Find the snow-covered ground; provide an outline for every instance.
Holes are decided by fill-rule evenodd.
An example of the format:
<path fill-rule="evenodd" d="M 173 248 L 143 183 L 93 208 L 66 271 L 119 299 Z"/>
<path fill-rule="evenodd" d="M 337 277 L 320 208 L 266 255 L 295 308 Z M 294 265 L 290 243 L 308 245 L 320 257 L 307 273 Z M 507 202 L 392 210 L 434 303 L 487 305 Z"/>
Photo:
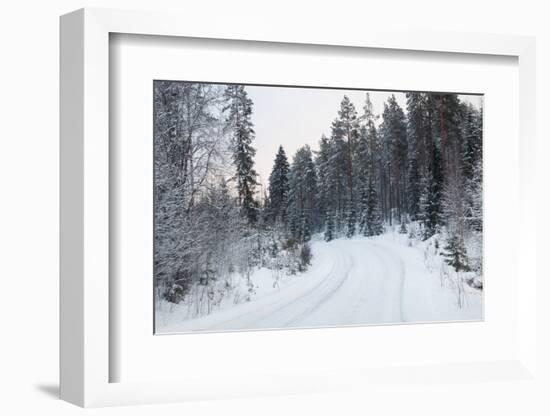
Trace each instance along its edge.
<path fill-rule="evenodd" d="M 422 242 L 409 240 L 406 235 L 391 232 L 374 238 L 357 237 L 352 239 L 339 239 L 328 242 L 319 239 L 311 242 L 313 261 L 307 272 L 292 276 L 284 276 L 274 288 L 273 271 L 259 268 L 251 277 L 256 290 L 250 301 L 236 303 L 226 300 L 211 314 L 193 319 L 187 319 L 188 309 L 184 304 L 170 306 L 166 303 L 157 304 L 156 315 L 156 333 L 163 333 L 332 326 L 371 324 L 409 323 L 482 319 L 482 292 L 465 285 L 443 262 L 440 256 L 432 253 L 433 241 Z"/>

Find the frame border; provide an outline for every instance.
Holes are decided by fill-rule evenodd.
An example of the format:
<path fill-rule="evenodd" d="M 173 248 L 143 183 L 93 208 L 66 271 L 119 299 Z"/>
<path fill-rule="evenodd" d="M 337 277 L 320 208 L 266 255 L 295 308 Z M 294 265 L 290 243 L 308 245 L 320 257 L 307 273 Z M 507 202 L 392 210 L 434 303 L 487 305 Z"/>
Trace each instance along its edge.
<path fill-rule="evenodd" d="M 420 366 L 415 370 L 376 369 L 360 375 L 364 383 L 378 383 L 397 378 L 418 379 L 420 372 L 423 378 L 468 381 L 472 371 L 484 373 L 485 378 L 504 373 L 513 380 L 535 377 L 536 371 L 536 250 L 528 250 L 525 243 L 536 241 L 536 148 L 536 45 L 534 37 L 396 29 L 391 27 L 383 30 L 355 28 L 330 32 L 326 27 L 311 27 L 306 31 L 287 26 L 283 32 L 275 23 L 263 21 L 253 22 L 240 34 L 221 16 L 214 16 L 209 26 L 198 20 L 184 20 L 182 15 L 172 13 L 85 8 L 60 17 L 60 395 L 61 399 L 83 407 L 166 402 L 213 398 L 207 387 L 213 382 L 193 380 L 165 383 L 109 383 L 109 376 L 109 343 L 109 33 L 117 33 L 315 45 L 419 51 L 441 53 L 501 55 L 517 57 L 519 65 L 519 119 L 520 209 L 517 274 L 521 269 L 523 284 L 518 289 L 518 356 L 511 360 L 458 365 Z M 289 375 L 227 387 L 226 397 L 279 394 L 284 383 L 284 392 L 299 393 L 342 390 L 342 374 L 328 374 L 324 381 L 314 374 L 306 379 Z"/>

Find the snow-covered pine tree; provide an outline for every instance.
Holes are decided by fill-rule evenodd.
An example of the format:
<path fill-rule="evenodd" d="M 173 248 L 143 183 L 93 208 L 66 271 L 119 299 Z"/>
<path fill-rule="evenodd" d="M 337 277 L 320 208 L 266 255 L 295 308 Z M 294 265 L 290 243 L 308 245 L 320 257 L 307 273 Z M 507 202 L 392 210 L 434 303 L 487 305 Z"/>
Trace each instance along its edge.
<path fill-rule="evenodd" d="M 350 238 L 354 236 L 356 232 L 357 216 L 354 202 L 350 200 L 347 201 L 346 218 L 346 238 Z"/>
<path fill-rule="evenodd" d="M 463 161 L 464 138 L 461 123 L 463 109 L 456 94 L 442 94 L 439 100 L 439 118 L 442 155 L 444 155 L 444 175 L 443 210 L 447 241 L 446 252 L 455 270 L 467 268 L 466 255 L 464 242 L 467 232 L 466 220 L 468 210 L 466 181 L 464 180 Z M 462 258 L 464 258 L 464 264 L 462 264 Z"/>
<path fill-rule="evenodd" d="M 444 94 L 432 94 L 434 102 L 436 106 L 436 111 L 434 120 L 435 124 L 434 126 L 437 133 L 435 139 L 438 139 L 442 165 L 443 174 L 446 175 L 450 164 L 454 164 L 458 159 L 460 162 L 460 152 L 463 140 L 461 128 L 462 109 L 460 101 L 457 94 L 452 94 L 446 93 Z"/>
<path fill-rule="evenodd" d="M 447 240 L 444 250 L 443 256 L 445 257 L 445 262 L 454 268 L 456 272 L 468 270 L 468 263 L 466 250 L 464 245 L 464 241 L 461 239 L 459 235 L 450 235 Z"/>
<path fill-rule="evenodd" d="M 418 219 L 420 208 L 420 173 L 426 162 L 425 146 L 427 125 L 425 114 L 425 105 L 424 94 L 413 92 L 406 93 L 407 105 L 407 206 L 407 212 L 410 219 L 414 221 Z"/>
<path fill-rule="evenodd" d="M 289 179 L 289 203 L 288 207 L 290 220 L 290 230 L 295 240 L 302 242 L 305 241 L 311 237 L 313 227 L 316 227 L 318 220 L 316 200 L 317 196 L 317 178 L 311 150 L 309 146 L 305 145 L 297 150 L 292 162 Z"/>
<path fill-rule="evenodd" d="M 383 233 L 383 223 L 381 214 L 379 209 L 379 205 L 378 196 L 375 184 L 372 178 L 368 180 L 366 194 L 366 226 L 363 230 L 363 235 L 368 236 L 372 236 L 379 235 Z"/>
<path fill-rule="evenodd" d="M 466 223 L 469 229 L 474 232 L 479 233 L 483 232 L 483 175 L 482 160 L 479 159 L 473 169 L 473 177 L 467 184 L 467 191 L 469 195 L 468 200 Z"/>
<path fill-rule="evenodd" d="M 357 203 L 358 231 L 364 235 L 367 224 L 367 184 L 372 172 L 369 168 L 369 161 L 370 157 L 369 152 L 369 145 L 367 128 L 364 124 L 360 130 L 360 134 L 357 145 L 355 163 L 358 167 L 358 175 L 357 180 L 359 187 L 358 192 L 359 198 Z"/>
<path fill-rule="evenodd" d="M 312 220 L 310 215 L 306 215 L 306 211 L 304 210 L 301 214 L 300 229 L 299 233 L 300 235 L 300 239 L 302 242 L 306 242 L 310 240 L 312 235 L 311 226 L 311 220 Z"/>
<path fill-rule="evenodd" d="M 289 165 L 286 154 L 282 146 L 280 146 L 277 153 L 269 179 L 269 193 L 270 197 L 269 206 L 269 215 L 271 222 L 279 221 L 284 224 L 286 223 L 286 215 L 288 202 L 289 188 Z"/>
<path fill-rule="evenodd" d="M 427 169 L 423 175 L 420 182 L 420 186 L 419 211 L 418 218 L 422 224 L 423 228 L 423 239 L 425 240 L 431 237 L 439 230 L 443 222 L 443 216 L 441 204 L 441 195 L 440 184 L 435 180 L 431 170 Z M 436 155 L 436 160 L 438 160 Z"/>
<path fill-rule="evenodd" d="M 251 119 L 253 103 L 248 96 L 244 86 L 235 84 L 233 85 L 228 85 L 225 91 L 225 96 L 227 104 L 224 110 L 228 112 L 227 119 L 227 124 L 230 129 L 232 138 L 233 161 L 236 171 L 235 176 L 239 201 L 243 215 L 247 219 L 250 224 L 255 224 L 258 219 L 258 205 L 254 198 L 257 181 L 257 174 L 254 168 L 254 158 L 256 151 L 252 144 L 255 137 L 253 126 Z"/>
<path fill-rule="evenodd" d="M 360 136 L 357 147 L 357 157 L 359 168 L 359 181 L 361 185 L 359 207 L 359 232 L 365 236 L 371 236 L 381 234 L 383 230 L 378 189 L 378 182 L 380 174 L 380 146 L 375 121 L 377 117 L 374 115 L 372 103 L 370 99 L 370 95 L 367 92 L 364 108 L 364 114 L 360 117 L 364 123 L 360 131 Z"/>
<path fill-rule="evenodd" d="M 345 142 L 346 147 L 344 156 L 345 158 L 345 166 L 347 179 L 348 195 L 349 200 L 354 201 L 354 177 L 356 170 L 353 164 L 355 149 L 359 135 L 360 122 L 354 105 L 349 98 L 345 95 L 340 105 L 340 109 L 338 113 L 338 117 L 335 123 L 335 127 Z"/>
<path fill-rule="evenodd" d="M 443 224 L 442 201 L 443 184 L 444 178 L 441 157 L 441 143 L 440 136 L 441 124 L 439 120 L 439 98 L 431 94 L 424 94 L 426 126 L 424 131 L 423 150 L 423 167 L 421 168 L 419 207 L 419 213 L 418 218 L 422 224 L 423 232 L 423 239 L 427 239 L 434 235 L 440 229 Z"/>
<path fill-rule="evenodd" d="M 359 219 L 358 230 L 361 235 L 367 235 L 367 227 L 368 223 L 367 216 L 367 186 L 363 182 L 359 203 Z"/>
<path fill-rule="evenodd" d="M 330 170 L 329 164 L 331 159 L 329 139 L 323 134 L 319 142 L 319 149 L 316 153 L 315 160 L 315 165 L 318 181 L 318 192 L 317 197 L 318 211 L 321 216 L 320 223 L 322 228 L 327 226 L 328 212 L 334 207 L 333 202 L 334 200 L 333 195 L 334 191 L 331 185 Z"/>
<path fill-rule="evenodd" d="M 327 174 L 330 203 L 330 208 L 333 213 L 333 219 L 336 234 L 340 234 L 344 227 L 345 221 L 345 206 L 348 188 L 346 185 L 346 143 L 343 138 L 340 129 L 337 127 L 338 123 L 336 119 L 332 125 L 332 130 L 329 142 L 329 157 Z"/>
<path fill-rule="evenodd" d="M 342 100 L 338 114 L 338 118 L 333 122 L 333 135 L 338 141 L 338 164 L 337 168 L 345 180 L 345 188 L 344 193 L 340 197 L 342 219 L 345 227 L 346 235 L 351 236 L 355 234 L 355 228 L 357 220 L 356 209 L 356 196 L 354 192 L 360 186 L 357 181 L 358 171 L 357 167 L 354 163 L 356 152 L 357 141 L 359 137 L 360 122 L 354 105 L 346 94 Z"/>
<path fill-rule="evenodd" d="M 407 140 L 406 119 L 404 111 L 399 105 L 393 93 L 384 105 L 383 120 L 381 127 L 381 133 L 387 152 L 386 168 L 387 170 L 387 189 L 388 199 L 387 214 L 391 223 L 395 217 L 399 221 L 401 221 L 401 216 L 405 211 L 406 197 L 405 199 L 407 180 L 406 182 L 407 166 Z"/>
<path fill-rule="evenodd" d="M 322 225 L 322 221 L 320 217 L 320 212 L 318 206 L 318 178 L 313 157 L 313 153 L 309 145 L 306 145 L 304 158 L 305 160 L 305 175 L 304 179 L 306 199 L 306 205 L 308 216 L 309 231 L 310 235 L 320 229 Z"/>
<path fill-rule="evenodd" d="M 463 142 L 462 169 L 466 192 L 466 205 L 467 209 L 466 220 L 468 228 L 475 232 L 482 232 L 482 179 L 483 175 L 482 166 L 482 113 L 474 108 L 472 104 L 468 104 L 463 107 L 464 116 L 463 127 L 463 134 L 464 138 Z"/>
<path fill-rule="evenodd" d="M 335 229 L 334 216 L 333 212 L 329 212 L 325 215 L 326 219 L 325 223 L 326 221 L 324 236 L 325 241 L 329 242 L 330 241 L 334 239 L 335 235 Z"/>

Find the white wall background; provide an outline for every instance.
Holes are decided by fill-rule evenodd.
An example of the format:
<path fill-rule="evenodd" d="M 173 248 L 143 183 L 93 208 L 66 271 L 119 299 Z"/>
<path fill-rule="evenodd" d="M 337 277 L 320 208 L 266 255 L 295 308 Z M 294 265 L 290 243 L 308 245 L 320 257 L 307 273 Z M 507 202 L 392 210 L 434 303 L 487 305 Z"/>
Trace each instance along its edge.
<path fill-rule="evenodd" d="M 550 106 L 546 97 L 550 95 L 550 30 L 545 2 L 536 0 L 496 1 L 463 0 L 452 2 L 421 0 L 365 1 L 251 1 L 89 0 L 85 2 L 64 0 L 14 0 L 3 3 L 0 13 L 0 176 L 2 196 L 0 203 L 0 375 L 0 415 L 36 414 L 67 415 L 81 413 L 81 409 L 57 400 L 58 330 L 58 16 L 83 6 L 146 9 L 182 10 L 192 19 L 203 19 L 208 25 L 208 16 L 214 13 L 224 14 L 229 19 L 239 14 L 255 20 L 274 19 L 281 22 L 281 30 L 290 25 L 309 26 L 368 25 L 372 21 L 443 30 L 536 35 L 538 43 L 538 77 L 539 191 L 539 251 L 541 259 L 548 252 L 548 244 L 542 241 L 542 235 L 549 235 L 548 219 L 550 179 L 547 158 L 550 153 L 548 119 Z M 547 395 L 550 385 L 488 383 L 483 385 L 389 386 L 373 395 L 368 392 L 256 399 L 93 410 L 95 414 L 110 415 L 167 413 L 192 415 L 239 414 L 263 415 L 298 414 L 346 415 L 351 414 L 444 415 L 534 415 L 550 413 Z M 540 362 L 543 378 L 550 374 L 547 355 L 550 350 L 548 302 L 538 304 L 545 322 L 539 322 Z M 544 279 L 537 289 L 541 298 L 550 292 L 549 279 Z M 543 274 L 543 265 L 540 259 L 539 274 Z"/>

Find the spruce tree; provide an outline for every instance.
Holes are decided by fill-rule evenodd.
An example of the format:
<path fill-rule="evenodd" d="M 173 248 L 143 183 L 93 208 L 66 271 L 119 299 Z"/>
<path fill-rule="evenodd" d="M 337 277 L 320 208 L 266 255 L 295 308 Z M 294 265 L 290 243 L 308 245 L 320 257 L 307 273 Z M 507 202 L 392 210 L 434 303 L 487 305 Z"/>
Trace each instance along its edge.
<path fill-rule="evenodd" d="M 443 255 L 445 258 L 445 262 L 454 268 L 456 272 L 468 270 L 467 256 L 466 251 L 463 240 L 460 236 L 456 235 L 452 235 L 447 239 L 447 243 L 444 249 Z"/>
<path fill-rule="evenodd" d="M 386 148 L 386 163 L 388 186 L 388 212 L 390 223 L 395 215 L 401 221 L 401 216 L 405 210 L 406 200 L 405 196 L 406 192 L 407 156 L 407 135 L 405 114 L 399 105 L 393 93 L 384 105 L 383 120 L 381 127 L 381 132 Z"/>
<path fill-rule="evenodd" d="M 356 214 L 355 205 L 352 200 L 348 200 L 347 204 L 346 217 L 346 234 L 347 238 L 350 238 L 354 236 L 356 232 L 357 215 Z"/>
<path fill-rule="evenodd" d="M 369 147 L 367 127 L 363 125 L 360 131 L 360 136 L 358 142 L 356 154 L 356 164 L 359 166 L 358 171 L 359 198 L 357 205 L 357 216 L 359 221 L 358 228 L 359 233 L 364 234 L 366 225 L 367 197 L 367 188 L 368 180 L 372 174 L 369 164 L 370 155 L 369 154 Z"/>
<path fill-rule="evenodd" d="M 406 202 L 408 215 L 413 221 L 419 219 L 420 209 L 420 174 L 425 165 L 427 160 L 426 153 L 427 127 L 424 93 L 406 93 L 407 105 L 407 200 Z"/>
<path fill-rule="evenodd" d="M 301 242 L 306 242 L 310 240 L 312 235 L 311 228 L 311 216 L 306 214 L 306 211 L 302 211 L 301 218 L 300 230 L 299 234 L 299 238 Z"/>
<path fill-rule="evenodd" d="M 333 212 L 329 212 L 325 215 L 326 221 L 324 239 L 328 242 L 334 239 L 335 233 L 335 229 L 334 216 Z"/>
<path fill-rule="evenodd" d="M 373 107 L 367 92 L 364 108 L 364 114 L 360 117 L 364 123 L 360 130 L 360 135 L 357 146 L 356 156 L 359 176 L 358 181 L 360 185 L 360 197 L 358 203 L 359 232 L 365 236 L 379 235 L 382 231 L 382 221 L 380 216 L 379 203 L 380 205 L 378 187 L 380 172 L 379 168 L 380 162 L 380 144 L 378 138 L 378 134 L 375 123 L 376 117 L 373 112 Z"/>
<path fill-rule="evenodd" d="M 279 221 L 286 223 L 286 214 L 288 202 L 289 188 L 289 164 L 284 150 L 282 146 L 280 146 L 277 153 L 269 179 L 269 193 L 270 197 L 269 202 L 269 217 L 272 222 Z"/>
<path fill-rule="evenodd" d="M 482 112 L 477 110 L 469 103 L 464 109 L 464 120 L 463 133 L 464 137 L 462 163 L 462 171 L 464 179 L 464 185 L 466 189 L 466 204 L 467 208 L 466 221 L 470 230 L 480 233 L 482 230 L 482 179 L 483 175 L 482 164 Z"/>
<path fill-rule="evenodd" d="M 372 178 L 368 180 L 366 195 L 366 226 L 363 231 L 363 235 L 368 236 L 372 236 L 379 235 L 383 233 L 383 224 L 381 214 L 379 208 L 378 196 L 375 184 Z"/>
<path fill-rule="evenodd" d="M 255 191 L 257 184 L 257 174 L 254 168 L 254 157 L 256 153 L 256 149 L 252 145 L 255 135 L 251 119 L 253 102 L 248 96 L 243 85 L 228 85 L 225 91 L 225 97 L 227 104 L 223 111 L 228 112 L 227 123 L 231 131 L 232 137 L 233 163 L 236 169 L 235 179 L 236 179 L 239 203 L 243 216 L 247 219 L 250 224 L 255 224 L 258 219 L 258 205 L 254 198 Z"/>
<path fill-rule="evenodd" d="M 318 181 L 318 195 L 317 199 L 318 207 L 318 211 L 322 217 L 320 219 L 321 224 L 326 224 L 328 212 L 334 207 L 334 190 L 331 184 L 331 178 L 330 174 L 331 168 L 330 164 L 331 160 L 330 146 L 329 139 L 323 134 L 319 142 L 319 149 L 316 153 L 315 161 L 315 165 Z"/>
<path fill-rule="evenodd" d="M 296 240 L 301 242 L 306 241 L 310 237 L 318 219 L 317 211 L 317 177 L 310 146 L 306 145 L 297 150 L 291 165 L 289 179 L 289 202 L 288 207 L 290 223 L 290 230 L 292 235 Z"/>
<path fill-rule="evenodd" d="M 344 225 L 347 235 L 354 233 L 355 225 L 350 223 L 356 220 L 356 199 L 355 192 L 359 186 L 357 179 L 358 173 L 358 167 L 354 162 L 357 143 L 360 131 L 360 122 L 354 105 L 348 97 L 344 96 L 341 102 L 337 119 L 333 122 L 332 133 L 335 147 L 333 156 L 338 176 L 342 181 L 343 187 L 339 186 L 337 190 L 338 194 L 339 215 L 340 217 L 338 222 Z"/>

